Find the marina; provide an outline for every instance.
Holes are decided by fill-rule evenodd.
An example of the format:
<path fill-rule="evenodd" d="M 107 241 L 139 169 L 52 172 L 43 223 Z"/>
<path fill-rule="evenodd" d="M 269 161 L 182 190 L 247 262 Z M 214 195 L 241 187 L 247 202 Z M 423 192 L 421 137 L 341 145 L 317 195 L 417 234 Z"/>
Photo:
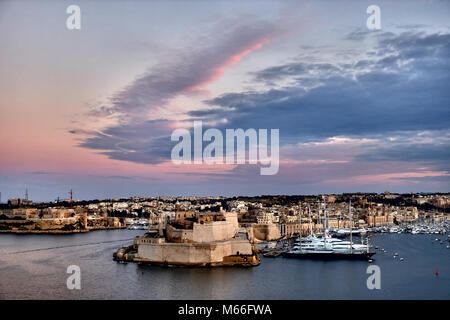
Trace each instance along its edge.
<path fill-rule="evenodd" d="M 354 239 L 361 244 L 352 241 L 354 250 L 367 251 L 368 242 L 371 238 L 392 234 L 406 234 L 415 237 L 438 235 L 438 237 L 432 237 L 430 241 L 433 243 L 443 245 L 443 248 L 450 249 L 450 225 L 449 221 L 444 221 L 440 223 L 426 223 L 424 222 L 388 227 L 367 228 L 361 233 L 359 228 L 354 234 Z M 264 257 L 277 257 L 282 256 L 287 257 L 301 257 L 311 259 L 317 258 L 327 260 L 333 260 L 332 257 L 326 258 L 333 250 L 322 250 L 317 257 L 313 254 L 305 254 L 299 256 L 300 248 L 304 248 L 306 252 L 309 248 L 317 248 L 325 246 L 325 241 L 322 234 L 320 237 L 309 235 L 301 238 L 303 245 L 300 245 L 301 242 L 299 237 L 292 239 L 264 242 L 257 244 L 257 248 L 262 252 Z M 330 230 L 331 236 L 328 235 L 328 248 L 337 245 L 344 246 L 346 251 L 351 241 L 342 241 L 341 239 L 349 240 L 350 233 L 336 237 L 336 230 Z M 370 246 L 370 250 L 369 254 L 360 256 L 360 260 L 372 260 L 377 252 L 388 254 L 387 250 L 378 246 Z M 337 256 L 336 259 L 358 259 L 358 257 Z M 398 258 L 398 253 L 394 253 L 393 258 Z M 404 258 L 400 258 L 399 261 L 404 261 Z"/>
<path fill-rule="evenodd" d="M 368 260 L 376 253 L 370 250 L 369 239 L 366 237 L 366 243 L 357 244 L 352 241 L 352 238 L 354 233 L 352 227 L 348 233 L 350 239 L 346 241 L 331 236 L 328 227 L 329 223 L 325 203 L 324 205 L 324 223 L 325 229 L 322 236 L 318 237 L 312 230 L 312 226 L 309 227 L 309 234 L 307 237 L 303 237 L 303 229 L 300 230 L 300 235 L 296 240 L 293 246 L 287 250 L 282 252 L 282 256 L 290 258 L 311 259 L 338 260 L 344 259 L 353 260 Z M 349 212 L 350 222 L 352 225 L 352 210 L 351 203 L 349 203 Z M 362 235 L 367 233 L 359 230 L 354 234 Z M 310 216 L 310 208 L 308 205 L 308 216 Z M 302 217 L 301 212 L 299 212 L 300 220 Z M 342 231 L 340 234 L 345 235 Z M 339 233 L 340 229 L 336 232 Z"/>
<path fill-rule="evenodd" d="M 134 219 L 126 222 L 127 229 L 132 230 L 147 230 L 148 228 L 149 223 L 147 219 Z"/>
<path fill-rule="evenodd" d="M 450 220 L 446 220 L 438 223 L 414 222 L 416 223 L 399 224 L 398 226 L 386 227 L 385 226 L 381 227 L 375 227 L 366 229 L 368 232 L 377 233 L 399 233 L 422 234 L 447 234 L 450 230 Z"/>

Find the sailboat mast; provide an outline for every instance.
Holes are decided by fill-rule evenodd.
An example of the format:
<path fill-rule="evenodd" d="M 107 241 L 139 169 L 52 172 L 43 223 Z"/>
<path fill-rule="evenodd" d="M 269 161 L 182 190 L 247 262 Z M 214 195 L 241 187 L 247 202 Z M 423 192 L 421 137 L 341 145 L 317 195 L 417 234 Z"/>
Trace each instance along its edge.
<path fill-rule="evenodd" d="M 350 227 L 350 252 L 352 253 L 353 246 L 352 237 L 353 228 L 352 225 L 352 219 L 351 204 L 351 200 L 350 198 L 349 205 L 349 211 Z"/>
<path fill-rule="evenodd" d="M 325 247 L 326 249 L 328 234 L 328 217 L 326 209 L 326 200 L 324 200 L 324 217 L 325 221 L 324 228 L 325 226 L 324 235 L 324 241 Z"/>
<path fill-rule="evenodd" d="M 317 202 L 318 206 L 318 212 L 317 210 L 318 214 L 318 222 L 320 226 L 321 223 L 321 219 L 320 206 L 320 202 L 318 198 Z"/>
<path fill-rule="evenodd" d="M 299 209 L 300 225 L 300 250 L 302 250 L 302 216 L 301 201 L 299 204 Z"/>
<path fill-rule="evenodd" d="M 310 230 L 310 234 L 311 236 L 313 232 L 312 231 L 312 222 L 311 215 L 310 206 L 308 203 L 308 212 L 309 224 Z"/>

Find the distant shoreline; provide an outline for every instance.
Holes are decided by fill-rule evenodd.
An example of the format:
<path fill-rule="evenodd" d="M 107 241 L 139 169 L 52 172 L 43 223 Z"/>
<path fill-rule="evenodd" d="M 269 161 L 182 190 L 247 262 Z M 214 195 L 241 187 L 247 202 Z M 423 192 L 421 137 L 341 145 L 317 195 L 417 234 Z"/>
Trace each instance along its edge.
<path fill-rule="evenodd" d="M 0 230 L 0 233 L 5 233 L 24 234 L 64 234 L 83 233 L 87 233 L 91 231 L 105 230 L 126 229 L 126 227 L 106 227 L 102 228 L 97 228 L 82 230 Z"/>

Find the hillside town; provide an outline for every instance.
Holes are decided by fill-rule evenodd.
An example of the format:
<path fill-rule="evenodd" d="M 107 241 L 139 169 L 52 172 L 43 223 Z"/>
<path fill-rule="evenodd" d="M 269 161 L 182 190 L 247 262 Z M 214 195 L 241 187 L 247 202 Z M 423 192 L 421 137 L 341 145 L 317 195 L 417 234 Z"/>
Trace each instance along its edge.
<path fill-rule="evenodd" d="M 25 198 L 9 199 L 7 204 L 0 204 L 0 232 L 33 233 L 60 233 L 83 232 L 100 229 L 137 228 L 147 229 L 161 221 L 175 222 L 180 212 L 220 214 L 225 212 L 236 214 L 240 227 L 251 228 L 254 240 L 270 240 L 293 237 L 310 230 L 321 232 L 325 227 L 331 229 L 360 228 L 371 229 L 417 223 L 438 223 L 448 220 L 450 216 L 450 194 L 395 194 L 387 191 L 381 194 L 373 193 L 353 193 L 332 195 L 239 197 L 228 198 L 222 197 L 133 197 L 125 199 L 91 200 L 58 200 L 48 203 L 35 203 Z"/>

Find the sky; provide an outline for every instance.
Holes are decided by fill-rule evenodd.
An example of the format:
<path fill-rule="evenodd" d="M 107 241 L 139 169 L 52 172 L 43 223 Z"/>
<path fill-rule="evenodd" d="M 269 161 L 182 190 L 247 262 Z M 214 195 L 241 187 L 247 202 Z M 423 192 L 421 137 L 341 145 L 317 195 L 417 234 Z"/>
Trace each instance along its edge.
<path fill-rule="evenodd" d="M 27 1 L 0 1 L 0 189 L 2 202 L 14 197 L 24 197 L 26 188 L 32 201 L 45 201 L 67 197 L 72 188 L 75 200 L 134 196 L 218 196 L 360 192 L 449 192 L 450 182 L 450 2 L 434 0 L 388 1 L 375 0 L 335 1 L 278 1 L 274 0 L 224 1 L 189 0 L 185 1 Z M 193 121 L 203 121 L 204 129 L 279 129 L 280 165 L 277 175 L 261 176 L 259 164 L 173 164 L 170 154 L 175 144 L 170 137 L 176 128 L 192 129 Z M 66 8 L 74 3 L 81 8 L 81 29 L 68 30 Z M 381 8 L 381 30 L 367 29 L 367 7 L 374 4 Z"/>

